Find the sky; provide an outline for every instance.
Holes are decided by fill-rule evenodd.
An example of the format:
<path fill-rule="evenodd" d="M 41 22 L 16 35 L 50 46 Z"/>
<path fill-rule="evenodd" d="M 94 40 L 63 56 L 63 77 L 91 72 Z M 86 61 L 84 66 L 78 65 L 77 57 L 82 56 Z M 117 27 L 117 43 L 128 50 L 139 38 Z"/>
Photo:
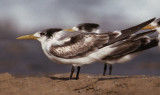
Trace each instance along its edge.
<path fill-rule="evenodd" d="M 86 23 L 84 22 L 93 23 L 99 23 L 102 30 L 116 30 L 128 28 L 135 25 L 139 24 L 154 17 L 160 17 L 159 7 L 160 1 L 158 0 L 0 0 L 0 53 L 1 51 L 0 58 L 0 73 L 4 72 L 15 73 L 29 74 L 30 73 L 42 73 L 49 72 L 60 73 L 69 72 L 71 67 L 69 65 L 55 64 L 49 60 L 44 54 L 39 43 L 35 41 L 28 41 L 16 40 L 16 37 L 26 34 L 31 34 L 45 28 L 70 28 L 80 23 Z M 141 55 L 126 64 L 119 64 L 114 65 L 113 74 L 126 75 L 142 74 L 153 75 L 160 75 L 159 54 L 160 51 L 159 48 L 155 48 L 146 51 Z M 102 72 L 103 64 L 90 64 L 92 65 L 83 66 L 82 73 L 86 73 L 101 74 Z"/>
<path fill-rule="evenodd" d="M 80 23 L 86 22 L 90 22 L 99 23 L 102 27 L 102 28 L 111 30 L 115 29 L 119 29 L 133 25 L 138 24 L 151 18 L 160 16 L 160 12 L 159 11 L 160 7 L 159 5 L 160 1 L 158 0 L 118 0 L 120 1 L 114 0 L 31 0 L 0 0 L 0 21 L 3 20 L 9 20 L 16 24 L 19 30 L 23 30 L 27 29 L 30 30 L 47 28 L 52 27 L 64 27 L 62 28 L 70 27 L 74 26 Z"/>

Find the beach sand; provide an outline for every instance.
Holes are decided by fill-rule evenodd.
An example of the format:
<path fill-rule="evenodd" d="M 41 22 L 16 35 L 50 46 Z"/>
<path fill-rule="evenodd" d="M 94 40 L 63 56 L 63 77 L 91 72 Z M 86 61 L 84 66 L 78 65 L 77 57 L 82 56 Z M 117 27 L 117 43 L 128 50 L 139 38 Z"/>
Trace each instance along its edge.
<path fill-rule="evenodd" d="M 42 75 L 32 76 L 23 76 L 17 75 L 19 76 L 12 75 L 8 73 L 4 73 L 0 74 L 0 95 L 160 95 L 160 76 L 147 76 L 143 75 L 127 76 L 106 76 L 86 74 L 80 74 L 80 79 L 78 80 L 73 80 L 75 79 L 70 80 L 68 79 L 69 73 L 61 74 Z"/>

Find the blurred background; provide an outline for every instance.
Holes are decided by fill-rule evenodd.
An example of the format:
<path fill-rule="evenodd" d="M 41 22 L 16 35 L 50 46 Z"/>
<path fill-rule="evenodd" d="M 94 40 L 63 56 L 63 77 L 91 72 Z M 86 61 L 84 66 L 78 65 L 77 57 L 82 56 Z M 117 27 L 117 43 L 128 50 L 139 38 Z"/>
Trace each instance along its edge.
<path fill-rule="evenodd" d="M 160 11 L 159 0 L 119 0 L 121 1 L 113 0 L 0 0 L 0 73 L 8 72 L 12 74 L 29 75 L 46 74 L 63 73 L 70 72 L 71 66 L 67 65 L 57 64 L 50 61 L 44 54 L 38 41 L 26 40 L 16 40 L 16 37 L 27 34 L 31 34 L 36 32 L 41 29 L 55 27 L 66 28 L 70 28 L 80 23 L 88 22 L 93 23 L 91 22 L 100 24 L 102 30 L 107 30 L 111 31 L 116 30 L 121 30 L 136 25 L 154 17 L 160 17 Z M 156 47 L 146 51 L 142 54 L 137 57 L 133 60 L 127 63 L 123 64 L 117 64 L 113 65 L 113 70 L 112 74 L 115 75 L 160 75 L 160 48 Z M 98 75 L 103 73 L 103 63 L 95 63 L 94 64 L 82 66 L 81 73 L 89 73 Z"/>

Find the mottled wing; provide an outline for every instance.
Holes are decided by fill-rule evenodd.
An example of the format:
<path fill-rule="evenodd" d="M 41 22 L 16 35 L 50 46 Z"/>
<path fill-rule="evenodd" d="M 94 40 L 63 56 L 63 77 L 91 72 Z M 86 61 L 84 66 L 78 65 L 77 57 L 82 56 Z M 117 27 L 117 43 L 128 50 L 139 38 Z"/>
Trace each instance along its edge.
<path fill-rule="evenodd" d="M 134 51 L 140 47 L 141 45 L 141 41 L 136 41 L 132 42 L 128 42 L 122 45 L 121 45 L 113 52 L 108 56 L 104 57 L 103 60 L 108 60 L 115 59 L 120 57 L 124 57 L 123 56 L 128 54 Z"/>
<path fill-rule="evenodd" d="M 119 48 L 110 55 L 111 56 L 106 56 L 106 57 L 102 59 L 104 60 L 112 60 L 123 57 L 123 56 L 134 53 L 136 53 L 152 48 L 158 46 L 159 41 L 157 37 L 147 38 L 148 37 L 145 37 L 141 38 L 133 42 L 129 42 L 122 45 L 118 47 Z"/>
<path fill-rule="evenodd" d="M 81 56 L 81 57 L 84 56 L 85 56 L 95 50 L 99 48 L 103 47 L 104 44 L 108 42 L 109 36 L 108 38 L 108 34 L 81 34 L 77 35 L 73 37 L 71 37 L 71 39 L 66 45 L 60 46 L 52 46 L 50 52 L 55 56 L 63 58 L 73 58 Z"/>

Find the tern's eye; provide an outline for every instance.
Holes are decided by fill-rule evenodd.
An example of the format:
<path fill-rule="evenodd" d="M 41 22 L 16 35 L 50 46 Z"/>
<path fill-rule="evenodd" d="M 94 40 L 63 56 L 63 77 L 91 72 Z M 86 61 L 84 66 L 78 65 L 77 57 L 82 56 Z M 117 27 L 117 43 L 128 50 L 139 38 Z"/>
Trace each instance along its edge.
<path fill-rule="evenodd" d="M 46 34 L 43 32 L 39 34 L 42 36 L 44 36 Z"/>

